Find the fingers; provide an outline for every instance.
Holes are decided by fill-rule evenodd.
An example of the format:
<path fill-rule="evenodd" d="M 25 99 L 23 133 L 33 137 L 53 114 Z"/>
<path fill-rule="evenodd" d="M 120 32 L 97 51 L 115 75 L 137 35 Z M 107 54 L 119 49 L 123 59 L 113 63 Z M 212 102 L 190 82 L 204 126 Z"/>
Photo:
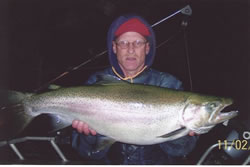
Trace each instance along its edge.
<path fill-rule="evenodd" d="M 190 131 L 189 134 L 189 136 L 198 136 L 200 135 L 192 131 Z"/>
<path fill-rule="evenodd" d="M 79 133 L 85 133 L 83 134 L 88 135 L 90 134 L 95 135 L 97 134 L 96 131 L 90 128 L 89 128 L 88 124 L 85 123 L 81 121 L 77 120 L 73 120 L 72 125 L 72 127 L 76 129 Z"/>
<path fill-rule="evenodd" d="M 77 126 L 79 122 L 78 120 L 73 120 L 72 125 L 73 128 L 77 128 Z"/>
<path fill-rule="evenodd" d="M 91 129 L 89 129 L 91 134 L 94 135 L 96 135 L 97 134 L 95 130 Z"/>
<path fill-rule="evenodd" d="M 190 131 L 189 134 L 190 136 L 194 136 L 196 134 L 192 131 Z"/>
<path fill-rule="evenodd" d="M 89 135 L 90 131 L 89 133 L 89 128 L 87 124 L 82 122 L 80 122 L 79 124 L 80 128 L 81 126 L 80 131 L 81 129 L 80 133 L 82 133 L 82 131 L 85 135 Z"/>

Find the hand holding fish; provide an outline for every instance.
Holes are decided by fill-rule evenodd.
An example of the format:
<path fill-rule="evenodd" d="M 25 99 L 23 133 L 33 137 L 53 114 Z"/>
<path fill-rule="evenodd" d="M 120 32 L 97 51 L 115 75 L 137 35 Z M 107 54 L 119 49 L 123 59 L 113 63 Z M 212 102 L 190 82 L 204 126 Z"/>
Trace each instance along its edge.
<path fill-rule="evenodd" d="M 191 136 L 200 135 L 195 133 L 196 132 L 190 131 L 189 134 L 189 136 Z"/>
<path fill-rule="evenodd" d="M 83 134 L 88 135 L 90 134 L 95 135 L 97 134 L 96 131 L 90 128 L 89 128 L 88 124 L 85 123 L 81 121 L 77 120 L 73 120 L 72 125 L 72 127 L 76 129 L 79 133 L 85 133 Z"/>

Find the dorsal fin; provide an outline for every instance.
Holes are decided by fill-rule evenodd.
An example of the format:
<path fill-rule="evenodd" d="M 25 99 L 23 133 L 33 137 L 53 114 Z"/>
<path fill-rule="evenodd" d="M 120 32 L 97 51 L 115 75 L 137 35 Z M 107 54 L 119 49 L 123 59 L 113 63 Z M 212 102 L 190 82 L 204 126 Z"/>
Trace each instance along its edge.
<path fill-rule="evenodd" d="M 48 87 L 49 90 L 56 90 L 62 88 L 60 85 L 52 84 L 51 83 Z"/>
<path fill-rule="evenodd" d="M 124 81 L 123 81 L 119 78 L 108 74 L 106 75 L 98 75 L 96 76 L 97 78 L 96 84 L 105 85 L 116 84 L 120 84 L 125 83 L 125 84 L 128 82 Z"/>

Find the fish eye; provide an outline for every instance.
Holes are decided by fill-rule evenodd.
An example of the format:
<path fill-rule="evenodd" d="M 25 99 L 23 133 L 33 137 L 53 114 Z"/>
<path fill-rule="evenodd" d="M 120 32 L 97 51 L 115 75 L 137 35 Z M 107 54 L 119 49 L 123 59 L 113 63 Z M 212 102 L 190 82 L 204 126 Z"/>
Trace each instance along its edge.
<path fill-rule="evenodd" d="M 217 107 L 217 103 L 212 103 L 211 102 L 210 107 L 214 108 Z"/>
<path fill-rule="evenodd" d="M 208 103 L 206 106 L 207 109 L 212 111 L 213 110 L 217 107 L 218 107 L 219 104 L 216 102 L 211 102 L 213 103 Z"/>

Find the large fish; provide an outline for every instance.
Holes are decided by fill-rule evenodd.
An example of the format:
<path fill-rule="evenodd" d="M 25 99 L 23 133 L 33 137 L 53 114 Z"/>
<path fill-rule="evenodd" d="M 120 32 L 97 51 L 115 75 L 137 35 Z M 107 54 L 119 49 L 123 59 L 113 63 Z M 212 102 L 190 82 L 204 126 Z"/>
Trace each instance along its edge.
<path fill-rule="evenodd" d="M 29 123 L 33 118 L 43 113 L 48 113 L 56 115 L 58 120 L 58 124 L 65 126 L 71 125 L 73 119 L 78 119 L 87 123 L 91 128 L 95 129 L 98 133 L 108 137 L 111 144 L 116 141 L 133 144 L 142 145 L 148 145 L 155 144 L 179 138 L 188 134 L 190 130 L 198 134 L 206 133 L 217 124 L 221 123 L 230 119 L 237 115 L 237 111 L 221 113 L 224 108 L 232 104 L 232 100 L 228 98 L 223 98 L 212 96 L 205 96 L 200 94 L 189 92 L 174 90 L 152 86 L 148 86 L 137 84 L 130 84 L 126 82 L 118 81 L 113 82 L 113 77 L 106 76 L 104 81 L 94 85 L 66 88 L 62 88 L 44 93 L 31 95 L 26 96 L 17 92 L 15 96 L 20 98 L 15 98 L 17 103 L 11 107 L 3 107 L 0 111 L 0 140 L 10 139 L 22 131 Z"/>

